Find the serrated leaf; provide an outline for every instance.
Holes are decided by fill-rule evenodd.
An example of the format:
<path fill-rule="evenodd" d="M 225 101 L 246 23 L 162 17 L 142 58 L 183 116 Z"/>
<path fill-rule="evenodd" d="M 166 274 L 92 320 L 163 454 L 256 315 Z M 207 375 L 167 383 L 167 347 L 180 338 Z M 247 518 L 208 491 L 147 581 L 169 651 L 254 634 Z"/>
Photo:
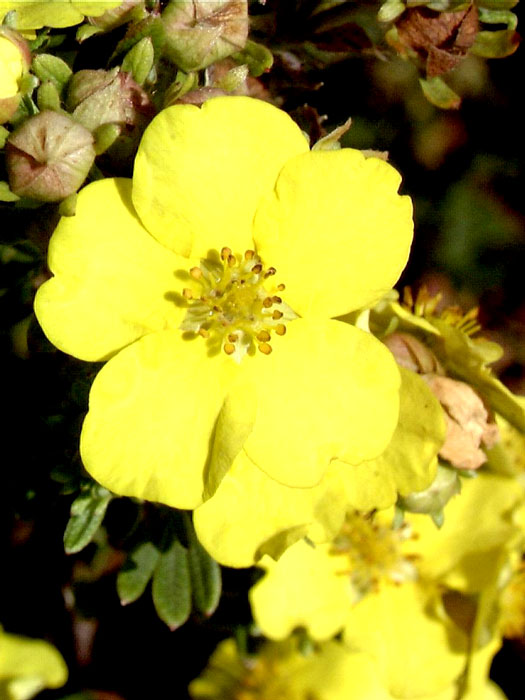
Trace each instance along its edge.
<path fill-rule="evenodd" d="M 64 544 L 66 553 L 71 554 L 81 551 L 91 541 L 102 522 L 108 505 L 113 496 L 111 492 L 96 483 L 92 483 L 86 488 L 81 493 L 73 502 L 71 508 L 71 515 L 64 534 Z"/>
<path fill-rule="evenodd" d="M 143 593 L 149 581 L 152 576 L 161 554 L 152 542 L 142 542 L 132 550 L 117 577 L 117 590 L 122 606 L 131 603 L 138 599 Z"/>
<path fill-rule="evenodd" d="M 178 540 L 174 539 L 169 549 L 161 553 L 153 574 L 152 594 L 154 606 L 161 620 L 165 622 L 171 630 L 175 630 L 187 621 L 191 611 L 191 584 L 187 551 Z"/>
<path fill-rule="evenodd" d="M 221 570 L 219 564 L 211 557 L 198 540 L 191 522 L 188 516 L 187 534 L 189 543 L 188 552 L 188 557 L 193 599 L 194 604 L 197 610 L 207 616 L 211 616 L 216 609 L 219 602 L 222 588 Z"/>

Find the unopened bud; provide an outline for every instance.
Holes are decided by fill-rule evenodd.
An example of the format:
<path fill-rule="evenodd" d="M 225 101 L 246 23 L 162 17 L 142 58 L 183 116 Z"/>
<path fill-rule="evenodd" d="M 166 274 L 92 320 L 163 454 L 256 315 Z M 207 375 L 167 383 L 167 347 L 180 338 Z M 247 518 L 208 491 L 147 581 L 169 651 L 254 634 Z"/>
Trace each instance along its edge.
<path fill-rule="evenodd" d="M 88 21 L 92 25 L 99 28 L 104 31 L 109 31 L 128 22 L 132 19 L 137 20 L 143 19 L 146 15 L 145 4 L 145 0 L 124 0 L 116 7 L 109 9 L 101 15 L 96 17 L 90 17 Z"/>
<path fill-rule="evenodd" d="M 397 332 L 389 335 L 384 339 L 384 342 L 393 354 L 398 364 L 405 368 L 420 374 L 425 374 L 429 373 L 442 374 L 444 373 L 438 360 L 432 351 L 414 336 L 408 333 Z"/>
<path fill-rule="evenodd" d="M 109 71 L 103 70 L 82 70 L 73 75 L 68 87 L 67 107 L 77 121 L 92 132 L 102 124 L 113 123 L 131 126 L 136 125 L 143 115 L 150 112 L 152 108 L 149 99 L 144 91 L 133 79 L 130 74 L 116 68 Z"/>
<path fill-rule="evenodd" d="M 23 38 L 16 32 L 7 27 L 0 27 L 0 124 L 9 120 L 16 111 L 21 97 L 19 88 L 21 79 L 28 70 L 31 60 L 30 52 L 27 44 Z"/>
<path fill-rule="evenodd" d="M 439 465 L 435 479 L 429 487 L 423 491 L 412 493 L 405 497 L 400 497 L 397 504 L 404 510 L 415 513 L 421 513 L 432 514 L 441 512 L 444 507 L 453 496 L 460 492 L 460 481 L 456 471 L 447 467 Z"/>
<path fill-rule="evenodd" d="M 248 23 L 247 0 L 171 0 L 162 15 L 166 39 L 164 49 L 166 56 L 182 70 L 188 72 L 202 69 L 223 58 L 239 51 L 245 46 L 248 34 Z"/>
<path fill-rule="evenodd" d="M 67 116 L 51 111 L 44 111 L 26 121 L 11 134 L 7 142 L 6 161 L 11 191 L 20 196 L 50 202 L 59 201 L 78 190 L 86 177 L 94 161 L 95 153 L 92 134 L 82 126 Z"/>

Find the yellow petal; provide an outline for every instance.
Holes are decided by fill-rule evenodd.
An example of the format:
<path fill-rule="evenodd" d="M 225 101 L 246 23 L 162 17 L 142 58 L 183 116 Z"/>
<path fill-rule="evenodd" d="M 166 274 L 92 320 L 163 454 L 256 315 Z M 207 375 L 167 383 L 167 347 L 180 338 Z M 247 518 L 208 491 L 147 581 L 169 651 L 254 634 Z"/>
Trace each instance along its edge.
<path fill-rule="evenodd" d="M 445 434 L 445 423 L 441 406 L 430 390 L 419 376 L 408 370 L 400 368 L 402 382 L 400 396 L 400 407 L 399 420 L 391 442 L 383 453 L 375 459 L 347 468 L 343 473 L 348 501 L 355 508 L 365 512 L 375 509 L 385 509 L 394 504 L 398 494 L 405 496 L 412 492 L 424 490 L 433 482 L 437 468 L 437 454 L 443 442 Z"/>
<path fill-rule="evenodd" d="M 407 261 L 412 237 L 412 206 L 409 197 L 397 195 L 401 177 L 389 164 L 376 158 L 365 158 L 360 152 L 350 148 L 334 151 L 317 151 L 299 155 L 289 161 L 280 173 L 273 195 L 265 200 L 258 209 L 254 226 L 254 238 L 261 257 L 277 269 L 276 281 L 286 283 L 286 302 L 300 315 L 338 316 L 374 302 L 387 292 L 397 280 Z"/>
<path fill-rule="evenodd" d="M 413 514 L 406 515 L 419 538 L 406 544 L 419 557 L 418 566 L 421 576 L 442 582 L 453 588 L 466 592 L 480 591 L 492 581 L 495 569 L 505 556 L 505 547 L 509 547 L 519 535 L 519 530 L 512 520 L 512 513 L 523 501 L 522 487 L 515 479 L 479 471 L 475 479 L 463 479 L 461 493 L 453 498 L 445 507 L 445 524 L 438 530 L 428 516 Z"/>
<path fill-rule="evenodd" d="M 259 354 L 241 365 L 241 370 L 256 378 L 257 418 L 252 432 L 246 440 L 245 450 L 249 458 L 271 477 L 284 484 L 297 487 L 309 487 L 319 482 L 331 461 L 337 457 L 354 464 L 375 457 L 387 447 L 397 423 L 399 404 L 399 372 L 390 352 L 373 336 L 350 325 L 336 321 L 298 319 L 288 324 L 287 336 L 275 339 L 275 350 L 269 357 Z"/>
<path fill-rule="evenodd" d="M 84 15 L 98 16 L 107 10 L 118 6 L 122 0 L 111 0 L 84 2 L 77 0 L 16 0 L 8 2 L 0 2 L 0 22 L 6 13 L 13 10 L 17 11 L 16 24 L 16 30 L 38 29 L 44 26 L 58 28 L 73 26 L 83 21 Z"/>
<path fill-rule="evenodd" d="M 261 561 L 261 565 L 267 569 L 267 574 L 250 590 L 250 600 L 255 621 L 265 636 L 277 640 L 284 639 L 297 627 L 304 627 L 312 638 L 319 640 L 328 639 L 342 629 L 352 605 L 353 595 L 348 577 L 345 572 L 345 557 L 330 555 L 330 545 L 313 546 L 301 540 L 286 550 L 277 563 L 267 556 Z"/>
<path fill-rule="evenodd" d="M 265 552 L 276 558 L 289 546 L 307 534 L 321 540 L 331 539 L 341 527 L 346 508 L 346 502 L 338 474 L 331 468 L 318 486 L 306 489 L 293 488 L 282 485 L 268 477 L 241 452 L 220 484 L 214 495 L 195 511 L 194 521 L 199 540 L 212 556 L 222 564 L 235 567 L 251 567 Z"/>
<path fill-rule="evenodd" d="M 427 589 L 418 584 L 408 582 L 399 587 L 386 585 L 378 593 L 370 593 L 352 609 L 345 630 L 345 642 L 351 650 L 364 652 L 375 658 L 381 680 L 394 697 L 404 698 L 431 695 L 443 691 L 457 679 L 464 668 L 469 641 L 444 614 L 431 610 L 439 604 L 432 589 Z"/>
<path fill-rule="evenodd" d="M 38 320 L 52 343 L 62 350 L 83 360 L 96 361 L 106 359 L 124 346 L 150 332 L 178 326 L 185 310 L 175 303 L 173 294 L 181 291 L 183 283 L 175 277 L 175 272 L 183 266 L 187 268 L 187 262 L 159 245 L 143 228 L 133 211 L 130 198 L 131 181 L 123 179 L 105 179 L 87 186 L 78 196 L 76 216 L 62 218 L 51 239 L 49 253 L 49 267 L 55 276 L 41 286 L 36 295 L 35 310 Z"/>
<path fill-rule="evenodd" d="M 115 493 L 163 503 L 177 508 L 192 509 L 201 503 L 203 487 L 203 474 L 213 436 L 213 430 L 226 395 L 231 373 L 236 366 L 224 353 L 210 358 L 200 338 L 188 341 L 183 340 L 179 331 L 166 331 L 146 336 L 122 351 L 105 365 L 95 380 L 90 395 L 90 409 L 84 423 L 81 438 L 81 455 L 86 468 L 95 479 Z"/>
<path fill-rule="evenodd" d="M 42 640 L 29 638 L 17 635 L 5 633 L 0 628 L 0 697 L 12 700 L 26 700 L 46 688 L 57 688 L 65 684 L 68 676 L 68 670 L 60 653 L 50 644 Z"/>
<path fill-rule="evenodd" d="M 256 206 L 262 194 L 272 189 L 279 171 L 289 158 L 308 149 L 307 143 L 299 128 L 286 113 L 265 102 L 246 97 L 220 97 L 208 101 L 200 108 L 193 105 L 177 105 L 161 111 L 146 130 L 137 154 L 133 179 L 133 202 L 144 225 L 162 243 L 181 254 L 205 256 L 208 250 L 228 246 L 237 253 L 252 247 L 252 224 Z"/>

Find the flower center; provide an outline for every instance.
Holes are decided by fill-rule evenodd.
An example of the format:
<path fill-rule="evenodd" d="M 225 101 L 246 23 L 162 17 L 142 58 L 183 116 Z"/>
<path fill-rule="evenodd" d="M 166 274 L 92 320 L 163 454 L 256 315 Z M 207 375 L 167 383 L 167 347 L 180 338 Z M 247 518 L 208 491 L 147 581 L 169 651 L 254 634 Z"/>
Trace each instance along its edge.
<path fill-rule="evenodd" d="M 276 272 L 274 267 L 265 267 L 259 256 L 252 250 L 247 250 L 243 256 L 233 254 L 230 248 L 223 247 L 220 254 L 201 260 L 200 265 L 191 269 L 189 273 L 198 290 L 186 288 L 182 292 L 189 308 L 180 328 L 206 338 L 211 349 L 218 347 L 239 362 L 246 353 L 254 354 L 256 346 L 266 356 L 272 352 L 271 333 L 282 336 L 287 332 L 285 322 L 298 318 L 292 309 L 284 303 L 280 295 L 285 288 L 285 284 L 273 285 L 271 281 Z"/>
<path fill-rule="evenodd" d="M 349 564 L 348 570 L 341 572 L 349 576 L 358 600 L 371 591 L 376 590 L 381 582 L 389 582 L 397 584 L 416 578 L 417 572 L 410 556 L 402 553 L 402 542 L 413 537 L 407 523 L 395 530 L 377 521 L 373 514 L 364 515 L 358 512 L 348 513 L 342 528 L 333 545 L 332 554 L 337 555 L 345 554 Z"/>

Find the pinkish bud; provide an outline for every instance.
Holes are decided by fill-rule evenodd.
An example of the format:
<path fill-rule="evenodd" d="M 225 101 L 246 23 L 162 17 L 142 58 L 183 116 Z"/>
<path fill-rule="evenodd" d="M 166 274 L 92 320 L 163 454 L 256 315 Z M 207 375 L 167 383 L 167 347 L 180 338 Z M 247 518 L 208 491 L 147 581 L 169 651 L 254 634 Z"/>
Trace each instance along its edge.
<path fill-rule="evenodd" d="M 89 131 L 69 117 L 52 111 L 44 111 L 26 121 L 9 136 L 6 149 L 6 161 L 11 191 L 20 196 L 50 202 L 59 201 L 77 191 L 86 177 L 94 161 L 95 153 L 93 136 Z"/>
<path fill-rule="evenodd" d="M 144 115 L 152 112 L 151 104 L 146 93 L 133 79 L 130 74 L 116 68 L 109 71 L 101 70 L 82 70 L 73 75 L 69 84 L 67 104 L 75 119 L 92 132 L 102 124 L 113 123 L 130 126 L 136 125 Z"/>
<path fill-rule="evenodd" d="M 145 5 L 145 0 L 123 0 L 119 6 L 108 10 L 101 15 L 96 17 L 88 17 L 89 24 L 97 27 L 104 31 L 109 31 L 128 22 L 131 19 L 141 19 L 146 16 Z"/>
<path fill-rule="evenodd" d="M 246 43 L 248 34 L 248 23 L 247 0 L 172 0 L 161 15 L 165 31 L 166 41 L 164 49 L 166 56 L 182 70 L 188 72 L 202 69 L 217 61 L 243 49 Z"/>

